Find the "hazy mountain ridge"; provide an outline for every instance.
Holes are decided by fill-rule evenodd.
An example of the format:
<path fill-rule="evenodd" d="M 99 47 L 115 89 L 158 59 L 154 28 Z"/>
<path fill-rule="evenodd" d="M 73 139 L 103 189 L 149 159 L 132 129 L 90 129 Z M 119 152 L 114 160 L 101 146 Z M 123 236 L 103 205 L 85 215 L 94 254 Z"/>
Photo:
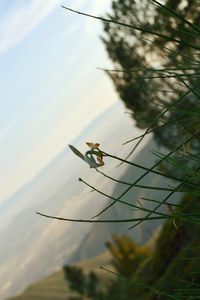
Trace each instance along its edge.
<path fill-rule="evenodd" d="M 76 261 L 80 261 L 80 265 L 84 268 L 84 260 L 90 257 L 94 257 L 92 260 L 95 262 L 95 256 L 103 252 L 105 249 L 104 243 L 109 239 L 113 233 L 118 234 L 128 234 L 132 236 L 134 240 L 142 244 L 148 241 L 155 229 L 159 228 L 161 221 L 156 221 L 154 222 L 142 223 L 141 225 L 132 230 L 128 230 L 131 224 L 132 223 L 104 224 L 95 224 L 92 226 L 88 227 L 88 231 L 84 236 L 81 242 L 71 251 L 71 255 L 68 255 L 67 259 L 63 258 L 63 265 L 71 263 Z M 66 296 L 69 291 L 58 284 L 65 284 L 59 274 L 60 282 L 56 278 L 53 287 L 54 293 L 48 294 L 46 286 L 45 291 L 40 293 L 38 286 L 43 285 L 42 281 L 47 283 L 46 279 L 42 280 L 32 287 L 28 288 L 22 295 L 15 298 L 15 300 L 28 299 L 36 299 L 39 297 L 49 299 L 53 296 L 56 299 L 63 299 L 64 295 Z M 100 216 L 99 219 L 121 219 L 139 216 L 138 211 L 134 212 L 130 208 L 121 204 L 117 204 Z M 130 202 L 133 198 L 135 203 L 137 199 L 146 195 L 151 198 L 158 196 L 163 197 L 165 193 L 147 190 L 146 192 L 136 187 L 133 191 L 129 192 L 125 199 Z M 148 162 L 147 160 L 147 153 L 156 146 L 152 140 L 136 156 L 134 162 L 151 165 L 154 161 L 154 157 L 153 154 L 150 161 L 148 154 Z M 166 180 L 154 175 L 146 176 L 142 183 L 148 185 L 152 185 L 162 186 Z M 143 171 L 138 170 L 133 173 L 133 169 L 130 165 L 123 175 L 120 180 L 134 181 Z M 56 233 L 55 235 L 57 239 L 55 243 L 55 237 L 51 236 L 51 241 L 57 245 L 62 241 L 63 245 L 60 249 L 64 248 L 66 244 L 63 238 L 66 231 L 62 225 L 64 235 Z M 42 254 L 39 262 L 43 267 L 49 269 L 49 255 L 45 260 Z M 119 185 L 116 185 L 113 190 L 112 195 L 118 196 L 124 188 Z M 80 228 L 78 224 L 71 224 L 73 233 L 74 235 L 74 227 Z M 47 244 L 46 248 L 52 251 L 51 244 Z M 101 264 L 97 259 L 96 265 L 98 268 Z M 52 235 L 53 227 L 48 230 Z M 55 258 L 59 260 L 59 257 L 54 257 L 53 262 L 55 265 Z M 153 207 L 152 203 L 148 203 L 148 207 Z M 53 274 L 49 277 L 58 276 Z M 37 274 L 37 269 L 33 271 Z M 40 278 L 40 274 L 38 272 L 38 278 Z M 61 263 L 62 259 L 58 262 Z M 95 193 L 89 193 L 90 195 Z M 90 208 L 90 205 L 86 210 Z"/>
<path fill-rule="evenodd" d="M 22 294 L 9 300 L 38 300 L 36 299 L 43 300 L 58 300 L 67 299 L 67 297 L 72 296 L 72 291 L 70 290 L 64 277 L 64 273 L 61 269 L 45 278 L 34 284 L 28 287 Z M 107 272 L 103 271 L 99 269 L 99 266 L 110 267 L 110 262 L 111 258 L 109 252 L 105 252 L 100 255 L 94 258 L 89 259 L 76 264 L 84 270 L 84 272 L 93 271 L 97 274 L 99 278 L 106 278 L 112 275 Z"/>
<path fill-rule="evenodd" d="M 149 236 L 158 223 L 152 225 L 149 233 L 149 226 L 143 225 L 132 231 L 128 231 L 129 224 L 106 224 L 96 225 L 61 222 L 40 217 L 34 212 L 39 211 L 48 214 L 74 218 L 90 218 L 99 212 L 110 200 L 96 193 L 90 193 L 91 189 L 78 182 L 78 177 L 83 177 L 87 182 L 110 195 L 117 195 L 124 190 L 124 186 L 119 186 L 98 174 L 95 170 L 91 169 L 68 150 L 64 152 L 56 159 L 31 182 L 8 201 L 9 209 L 5 215 L 6 202 L 4 206 L 4 213 L 2 217 L 2 225 L 0 232 L 1 251 L 0 256 L 0 271 L 1 299 L 18 293 L 32 283 L 60 268 L 63 264 L 96 255 L 104 249 L 104 243 L 112 233 L 130 233 L 137 242 L 144 242 Z M 82 135 L 80 142 L 74 145 L 81 149 L 87 149 L 84 141 L 91 141 L 100 142 L 103 150 L 123 156 L 131 147 L 120 146 L 119 143 L 130 137 L 130 119 L 123 123 L 124 115 L 120 106 L 115 106 L 108 111 L 112 113 L 112 118 L 106 113 L 97 121 L 87 129 L 87 135 Z M 124 173 L 122 179 L 126 178 L 131 181 L 137 178 L 143 171 L 131 167 L 127 169 L 125 164 L 116 168 L 117 162 L 105 157 L 105 165 L 101 170 L 117 179 Z M 152 164 L 156 158 L 148 152 L 156 146 L 150 142 L 142 151 L 143 144 L 131 159 L 138 163 L 148 166 Z M 134 211 L 127 207 L 117 204 L 99 218 L 109 218 L 118 219 L 130 217 Z M 138 197 L 144 196 L 142 190 L 137 189 L 128 193 L 126 201 L 136 201 Z M 152 183 L 159 178 L 152 176 L 145 177 L 146 184 Z M 101 132 L 102 140 L 98 139 Z M 134 217 L 139 213 L 135 210 Z"/>
<path fill-rule="evenodd" d="M 109 239 L 113 233 L 120 234 L 130 234 L 136 242 L 143 244 L 148 240 L 155 229 L 159 227 L 160 222 L 143 223 L 139 226 L 132 230 L 127 230 L 132 223 L 104 224 L 93 224 L 93 226 L 87 224 L 63 223 L 53 220 L 38 218 L 38 216 L 24 212 L 27 218 L 27 226 L 32 222 L 33 224 L 38 223 L 38 227 L 33 227 L 29 235 L 25 236 L 26 244 L 23 250 L 19 241 L 18 246 L 18 251 L 21 255 L 21 266 L 17 267 L 18 263 L 15 263 L 16 270 L 14 270 L 11 279 L 11 284 L 18 275 L 18 280 L 17 284 L 24 287 L 58 269 L 63 265 L 82 260 L 97 255 L 105 250 L 104 243 Z M 75 196 L 74 201 L 82 198 L 88 200 L 84 202 L 84 206 L 79 205 L 80 209 L 74 212 L 77 217 L 91 217 L 106 205 L 110 202 L 93 192 L 83 189 L 84 191 L 79 196 Z M 129 207 L 119 204 L 115 204 L 114 206 L 99 217 L 99 219 L 123 219 L 133 217 L 140 217 L 138 211 L 134 211 Z M 133 199 L 135 203 L 138 198 L 145 196 L 152 198 L 158 196 L 163 197 L 165 193 L 139 189 L 134 188 L 122 199 L 130 202 Z M 151 165 L 154 161 L 154 156 L 150 157 L 147 153 L 156 146 L 152 140 L 135 156 L 134 161 L 146 165 Z M 120 179 L 132 182 L 145 171 L 133 169 L 130 165 L 124 174 Z M 147 175 L 141 184 L 162 186 L 165 179 L 154 175 Z M 68 216 L 73 214 L 73 197 L 69 202 L 62 206 L 61 211 L 56 210 L 56 215 Z M 118 184 L 110 190 L 110 194 L 117 196 L 126 188 Z M 104 190 L 108 189 L 108 179 L 104 178 L 101 185 L 97 188 Z M 27 268 L 32 270 L 31 275 L 27 276 L 26 281 L 24 277 Z M 119 173 L 118 168 L 112 168 L 109 172 L 113 174 Z M 47 210 L 46 201 L 41 208 Z M 91 206 L 90 198 L 97 204 Z M 17 292 L 16 285 L 13 285 L 13 292 Z M 153 208 L 152 201 L 147 206 Z M 32 254 L 26 257 L 27 252 Z M 100 181 L 96 180 L 95 185 Z M 40 231 L 40 236 L 37 235 Z"/>
<path fill-rule="evenodd" d="M 106 188 L 106 180 L 100 179 L 96 171 L 91 169 L 83 162 L 72 154 L 66 144 L 66 149 L 36 177 L 1 206 L 0 214 L 1 218 L 0 239 L 1 246 L 0 255 L 0 281 L 1 289 L 0 300 L 4 298 L 22 291 L 26 286 L 34 282 L 60 268 L 68 259 L 79 245 L 91 226 L 90 224 L 79 224 L 60 222 L 40 217 L 34 212 L 39 211 L 50 214 L 77 218 L 81 217 L 90 218 L 96 213 L 96 209 L 100 209 L 106 204 L 106 199 L 102 199 L 93 193 L 88 192 L 88 188 L 84 187 L 78 180 L 78 177 L 83 177 L 93 184 L 98 184 L 99 188 Z M 103 147 L 118 151 L 120 147 L 116 146 L 120 139 L 126 136 L 131 121 L 125 119 L 121 106 L 115 105 L 102 115 L 95 122 L 95 127 L 93 122 L 80 137 L 81 139 L 75 146 L 86 149 L 85 141 L 100 141 Z M 113 162 L 105 165 L 105 170 L 109 170 L 113 168 Z M 114 140 L 113 133 L 117 129 L 118 135 Z M 109 128 L 104 132 L 109 121 Z M 112 185 L 108 187 L 108 192 L 112 191 L 110 190 Z M 98 138 L 102 136 L 101 142 Z M 112 118 L 109 117 L 112 111 Z"/>

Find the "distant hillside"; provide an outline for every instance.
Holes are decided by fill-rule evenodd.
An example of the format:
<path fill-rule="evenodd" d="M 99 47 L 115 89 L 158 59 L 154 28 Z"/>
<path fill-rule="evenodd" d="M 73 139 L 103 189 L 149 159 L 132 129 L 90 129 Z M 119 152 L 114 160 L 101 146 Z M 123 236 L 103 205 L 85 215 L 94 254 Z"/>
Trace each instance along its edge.
<path fill-rule="evenodd" d="M 64 275 L 63 270 L 56 272 L 36 283 L 27 288 L 22 294 L 15 297 L 8 299 L 11 300 L 66 300 L 72 293 L 68 287 Z M 110 260 L 111 258 L 109 252 L 105 252 L 100 255 L 91 259 L 86 260 L 76 264 L 82 268 L 86 272 L 93 270 L 97 274 L 99 278 L 103 278 L 111 276 L 110 274 L 104 271 L 99 269 L 100 265 L 105 267 L 110 264 Z"/>
<path fill-rule="evenodd" d="M 200 242 L 199 240 L 200 228 L 199 224 L 195 224 L 184 222 L 180 220 L 177 221 L 177 229 L 172 222 L 169 220 L 166 221 L 154 243 L 154 251 L 140 264 L 138 268 L 134 269 L 130 280 L 126 281 L 122 281 L 120 277 L 115 277 L 116 281 L 114 287 L 115 290 L 111 289 L 111 293 L 116 292 L 115 299 L 159 300 L 178 299 L 192 299 L 199 300 L 199 271 L 200 265 L 199 254 Z M 62 272 L 58 272 L 30 287 L 20 296 L 10 299 L 11 300 L 56 300 L 67 299 L 71 294 L 65 283 Z M 110 262 L 111 258 L 107 252 L 99 256 L 76 264 L 86 272 L 90 270 L 96 271 L 104 281 L 108 282 L 107 276 L 113 276 L 106 272 L 99 270 L 99 266 L 103 266 L 111 269 Z M 199 210 L 199 198 L 186 195 L 181 202 L 181 207 L 178 208 L 178 211 L 184 213 L 193 213 Z"/>
<path fill-rule="evenodd" d="M 18 214 L 7 227 L 7 231 L 0 233 L 0 237 L 2 246 L 0 256 L 0 271 L 1 299 L 18 293 L 27 286 L 60 268 L 64 264 L 75 262 L 97 255 L 105 250 L 104 243 L 110 238 L 112 233 L 120 234 L 127 233 L 131 235 L 135 241 L 141 244 L 145 243 L 149 238 L 154 230 L 159 227 L 160 222 L 143 223 L 133 230 L 128 231 L 129 224 L 100 224 L 102 225 L 79 224 L 64 222 L 42 218 L 35 214 L 37 210 L 60 216 L 90 218 L 111 201 L 93 192 L 78 183 L 77 178 L 80 174 L 78 173 L 75 178 L 67 177 L 71 179 L 69 183 L 64 174 L 69 169 L 63 156 L 51 168 L 50 175 L 46 170 L 45 177 L 41 177 L 41 182 L 26 191 L 27 192 L 18 199 L 22 202 L 26 202 L 28 207 Z M 86 171 L 84 178 L 90 174 L 90 176 L 87 180 L 95 186 L 111 195 L 118 195 L 124 190 L 124 186 L 108 181 L 110 180 L 96 175 L 95 170 L 89 169 L 87 165 L 83 164 Z M 131 182 L 138 178 L 144 171 L 132 167 L 128 167 L 124 165 L 116 168 L 116 163 L 110 159 L 106 159 L 106 165 L 102 170 L 107 173 L 112 175 L 117 178 L 124 172 L 121 180 L 127 180 Z M 105 218 L 118 219 L 141 216 L 138 211 L 134 211 L 128 207 L 120 204 L 116 204 L 104 214 L 100 216 L 101 219 Z M 133 156 L 132 160 L 145 166 L 150 166 L 155 162 L 155 157 L 149 152 L 156 147 L 153 141 L 149 141 L 147 145 Z M 123 199 L 134 203 L 140 198 L 145 196 L 151 198 L 163 198 L 165 193 L 133 188 Z M 156 186 L 165 186 L 168 184 L 162 178 L 151 174 L 144 179 L 141 184 Z M 74 188 L 77 188 L 77 193 L 72 197 L 67 198 L 67 192 L 69 184 Z M 155 206 L 150 202 L 144 205 L 151 208 Z M 49 181 L 49 175 L 51 180 L 54 180 L 58 185 L 52 185 L 52 181 Z M 44 187 L 43 183 L 45 183 L 45 190 L 40 191 L 41 186 Z M 82 164 L 75 156 L 75 161 Z"/>
<path fill-rule="evenodd" d="M 105 242 L 110 239 L 113 233 L 119 234 L 123 234 L 123 233 L 131 235 L 136 242 L 143 244 L 148 241 L 154 231 L 160 227 L 161 223 L 160 221 L 151 222 L 143 223 L 132 230 L 127 230 L 131 223 L 107 224 L 95 224 L 91 226 L 88 234 L 86 234 L 81 243 L 78 244 L 76 249 L 71 252 L 71 256 L 68 256 L 65 262 L 67 264 L 80 261 L 80 265 L 85 269 L 87 269 L 87 265 L 82 261 L 88 258 L 94 257 L 105 251 Z M 23 300 L 46 299 L 44 298 L 38 298 L 38 292 L 35 292 L 42 285 L 43 296 L 41 296 L 51 300 L 49 290 L 52 290 L 53 300 L 64 298 L 57 298 L 56 291 L 60 290 L 59 297 L 63 297 L 62 293 L 66 295 L 68 291 L 67 288 L 60 287 L 60 281 L 65 283 L 62 273 L 59 272 L 43 280 L 38 284 L 31 286 L 22 296 L 12 299 L 19 300 Z M 124 218 L 137 217 L 141 216 L 141 213 L 121 204 L 115 204 L 114 206 L 99 217 L 99 219 L 120 219 Z M 167 193 L 153 190 L 145 190 L 141 188 L 134 188 L 122 199 L 128 202 L 136 203 L 136 201 L 142 197 L 146 197 L 154 199 L 162 199 Z M 157 149 L 153 140 L 150 140 L 146 146 L 134 157 L 134 162 L 147 166 L 152 166 L 155 160 L 154 155 L 149 152 L 153 149 Z M 152 186 L 166 186 L 170 181 L 167 183 L 165 178 L 151 174 L 145 177 L 140 183 L 140 184 Z M 119 180 L 132 182 L 145 172 L 129 166 Z M 124 186 L 117 184 L 111 194 L 115 196 L 119 195 L 124 190 Z M 88 259 L 90 266 L 93 261 L 93 267 L 102 265 L 102 261 L 97 261 L 95 257 L 94 259 Z M 152 202 L 149 202 L 144 205 L 152 209 L 156 205 Z M 66 228 L 59 221 L 57 227 L 63 228 L 63 235 Z M 72 234 L 76 224 L 71 223 Z M 59 244 L 62 237 L 58 235 L 57 241 Z M 93 194 L 95 200 L 95 192 L 91 193 L 87 191 L 88 195 Z M 177 202 L 178 195 L 176 195 L 176 200 L 173 196 L 173 201 Z M 43 268 L 44 264 L 41 259 L 41 265 Z M 107 184 L 109 185 L 109 179 L 106 179 Z M 45 265 L 48 264 L 48 255 Z M 48 231 L 52 232 L 51 226 Z M 108 205 L 109 200 L 105 201 Z M 139 201 L 144 204 L 143 200 Z M 105 184 L 102 188 L 106 188 Z M 47 220 L 43 219 L 44 223 Z M 53 231 L 56 237 L 56 232 Z M 53 280 L 53 285 L 50 281 Z"/>
<path fill-rule="evenodd" d="M 79 224 L 59 222 L 54 220 L 46 219 L 36 215 L 36 211 L 69 217 L 92 217 L 93 214 L 104 205 L 105 201 L 99 200 L 100 196 L 89 192 L 77 179 L 81 176 L 94 184 L 98 183 L 100 189 L 105 187 L 107 180 L 101 178 L 100 180 L 98 174 L 75 156 L 67 146 L 69 142 L 66 137 L 66 147 L 62 150 L 61 154 L 57 157 L 33 179 L 28 182 L 15 194 L 0 205 L 0 217 L 1 221 L 0 232 L 0 299 L 4 299 L 22 291 L 26 287 L 31 284 L 59 269 L 68 259 L 79 245 L 92 224 Z M 82 151 L 88 148 L 84 141 L 93 141 L 100 142 L 105 151 L 111 151 L 113 148 L 118 153 L 125 149 L 121 144 L 124 139 L 132 132 L 132 120 L 124 117 L 124 111 L 120 102 L 118 104 L 111 107 L 103 113 L 82 132 L 72 143 Z M 112 163 L 108 163 L 105 167 L 107 171 L 112 168 Z M 116 176 L 120 177 L 119 169 L 116 169 Z M 115 129 L 119 134 L 113 138 Z M 115 183 L 109 186 L 110 190 Z M 91 205 L 96 201 L 95 206 Z M 46 250 L 51 248 L 51 252 Z"/>

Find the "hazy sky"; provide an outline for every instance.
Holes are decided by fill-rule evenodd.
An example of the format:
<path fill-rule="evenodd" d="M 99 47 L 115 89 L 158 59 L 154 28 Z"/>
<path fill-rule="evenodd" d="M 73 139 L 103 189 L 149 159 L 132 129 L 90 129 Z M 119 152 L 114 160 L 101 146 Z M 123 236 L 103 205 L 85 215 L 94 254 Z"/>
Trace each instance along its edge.
<path fill-rule="evenodd" d="M 0 178 L 1 182 L 0 193 L 0 203 L 13 193 L 32 177 L 60 152 L 93 120 L 117 100 L 117 96 L 115 93 L 111 82 L 104 72 L 98 71 L 96 67 L 110 66 L 107 56 L 99 36 L 103 30 L 100 22 L 71 13 L 61 8 L 61 4 L 90 13 L 100 15 L 109 10 L 110 0 L 28 0 L 14 0 L 10 1 L 0 0 L 0 88 L 1 92 L 0 109 Z"/>

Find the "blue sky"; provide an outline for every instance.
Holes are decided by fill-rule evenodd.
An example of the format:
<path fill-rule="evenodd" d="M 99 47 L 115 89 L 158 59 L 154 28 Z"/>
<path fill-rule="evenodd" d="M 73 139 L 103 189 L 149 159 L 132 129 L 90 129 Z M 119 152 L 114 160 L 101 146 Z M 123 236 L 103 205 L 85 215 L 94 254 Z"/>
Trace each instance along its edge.
<path fill-rule="evenodd" d="M 14 0 L 10 1 L 0 0 L 0 88 L 1 92 L 0 109 L 0 178 L 1 182 L 0 193 L 0 204 L 34 176 L 55 157 L 87 126 L 101 113 L 116 102 L 117 96 L 111 83 L 106 74 L 96 68 L 110 65 L 103 46 L 99 38 L 102 30 L 101 24 L 97 21 L 68 12 L 59 6 L 64 5 L 99 15 L 109 10 L 111 0 L 79 0 L 75 1 L 41 0 Z"/>

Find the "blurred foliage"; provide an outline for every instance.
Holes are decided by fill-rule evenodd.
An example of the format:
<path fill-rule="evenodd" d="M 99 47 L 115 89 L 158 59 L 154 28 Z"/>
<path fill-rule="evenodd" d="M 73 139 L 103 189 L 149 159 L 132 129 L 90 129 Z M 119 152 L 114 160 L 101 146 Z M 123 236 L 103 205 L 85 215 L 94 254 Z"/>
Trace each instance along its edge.
<path fill-rule="evenodd" d="M 150 254 L 150 249 L 147 247 L 141 247 L 134 242 L 131 238 L 125 235 L 121 236 L 112 235 L 112 241 L 107 242 L 106 245 L 112 256 L 112 264 L 116 271 L 119 276 L 119 280 L 112 280 L 106 284 L 107 288 L 105 291 L 105 283 L 98 279 L 97 275 L 92 271 L 85 275 L 81 268 L 75 266 L 71 266 L 67 265 L 63 267 L 64 274 L 66 279 L 69 283 L 70 288 L 77 293 L 77 296 L 72 297 L 71 300 L 88 299 L 102 300 L 105 299 L 123 299 L 125 294 L 126 279 L 131 278 L 141 264 Z"/>
<path fill-rule="evenodd" d="M 178 220 L 176 229 L 171 221 L 167 221 L 164 225 L 155 244 L 155 248 L 152 252 L 146 247 L 141 247 L 138 245 L 127 236 L 113 236 L 113 241 L 108 242 L 107 246 L 112 256 L 112 263 L 116 271 L 116 276 L 113 275 L 113 280 L 110 281 L 105 291 L 104 286 L 94 273 L 90 273 L 82 276 L 83 272 L 80 268 L 65 266 L 64 269 L 66 276 L 71 288 L 80 294 L 74 299 L 115 300 L 128 300 L 135 299 L 139 300 L 178 299 L 200 299 L 199 286 L 200 288 L 200 259 L 199 255 L 200 243 L 200 224 L 192 224 Z M 200 199 L 186 195 L 182 201 L 181 205 L 176 212 L 190 215 L 200 211 Z M 79 280 L 80 276 L 85 280 Z M 80 286 L 76 283 L 80 282 Z M 71 276 L 72 272 L 75 275 Z M 190 298 L 191 294 L 193 298 Z"/>
<path fill-rule="evenodd" d="M 64 274 L 66 279 L 69 284 L 70 289 L 76 293 L 76 295 L 71 297 L 70 300 L 89 299 L 101 299 L 101 295 L 100 284 L 98 279 L 95 273 L 92 271 L 87 274 L 84 274 L 83 270 L 77 266 L 73 266 L 65 265 L 63 268 Z"/>
<path fill-rule="evenodd" d="M 124 1 L 120 0 L 112 0 L 112 10 L 106 17 L 111 20 L 121 23 L 132 25 L 131 27 L 123 26 L 119 24 L 108 22 L 104 22 L 104 34 L 102 38 L 109 56 L 114 64 L 114 70 L 107 71 L 113 82 L 117 91 L 127 107 L 133 112 L 133 116 L 136 121 L 136 125 L 141 128 L 146 128 L 150 126 L 155 131 L 155 138 L 161 144 L 171 149 L 177 145 L 188 136 L 188 127 L 195 133 L 199 133 L 200 126 L 199 117 L 200 108 L 197 93 L 198 95 L 200 90 L 199 79 L 200 74 L 199 61 L 200 55 L 196 48 L 198 48 L 200 35 L 183 20 L 186 18 L 198 26 L 200 17 L 200 4 L 193 0 L 184 1 L 184 0 L 175 1 L 169 0 L 164 1 L 168 10 L 156 5 L 156 1 L 142 0 L 128 0 Z M 160 117 L 161 111 L 174 103 L 172 108 L 165 114 Z M 189 85 L 193 91 L 192 93 L 187 93 Z M 194 111 L 192 115 L 190 111 Z"/>
<path fill-rule="evenodd" d="M 112 10 L 105 17 L 113 22 L 104 21 L 104 34 L 102 38 L 108 54 L 112 61 L 114 66 L 113 70 L 105 70 L 112 80 L 117 91 L 128 109 L 130 109 L 137 126 L 153 133 L 155 141 L 170 151 L 174 151 L 170 159 L 165 159 L 160 166 L 165 173 L 175 176 L 181 180 L 189 175 L 194 183 L 199 184 L 200 178 L 192 172 L 200 167 L 199 155 L 200 143 L 200 103 L 199 99 L 200 91 L 200 49 L 199 45 L 200 39 L 200 30 L 198 26 L 200 19 L 200 2 L 192 0 L 180 0 L 176 1 L 168 0 L 160 2 L 153 0 L 128 0 L 124 1 L 118 0 L 112 0 Z M 185 192 L 188 192 L 188 184 L 185 184 Z M 193 159 L 191 155 L 198 156 L 198 159 Z"/>
<path fill-rule="evenodd" d="M 134 242 L 130 237 L 126 235 L 120 236 L 113 235 L 112 237 L 112 241 L 107 242 L 106 245 L 112 255 L 113 258 L 112 263 L 118 273 L 124 277 L 131 277 L 136 270 L 139 266 L 144 260 L 146 258 L 149 256 L 150 250 L 148 247 L 141 247 Z"/>
<path fill-rule="evenodd" d="M 85 277 L 82 270 L 81 269 L 77 267 L 73 267 L 66 265 L 63 268 L 63 269 L 65 276 L 66 279 L 69 280 L 70 286 L 71 289 L 76 291 L 81 294 L 84 294 L 85 282 Z"/>
<path fill-rule="evenodd" d="M 191 224 L 178 220 L 176 230 L 171 222 L 169 220 L 163 227 L 155 246 L 155 250 L 150 258 L 146 260 L 144 264 L 139 268 L 132 278 L 129 287 L 130 288 L 129 293 L 139 300 L 143 300 L 170 299 L 173 295 L 175 299 L 190 299 L 191 289 L 195 293 L 200 281 L 200 259 L 199 255 L 200 245 L 200 224 Z M 180 213 L 191 215 L 200 211 L 200 199 L 186 195 L 182 201 L 180 207 L 176 210 Z M 196 298 L 191 299 L 200 299 L 200 294 L 198 290 L 198 296 L 196 293 Z M 180 298 L 181 291 L 183 292 L 185 298 Z"/>

